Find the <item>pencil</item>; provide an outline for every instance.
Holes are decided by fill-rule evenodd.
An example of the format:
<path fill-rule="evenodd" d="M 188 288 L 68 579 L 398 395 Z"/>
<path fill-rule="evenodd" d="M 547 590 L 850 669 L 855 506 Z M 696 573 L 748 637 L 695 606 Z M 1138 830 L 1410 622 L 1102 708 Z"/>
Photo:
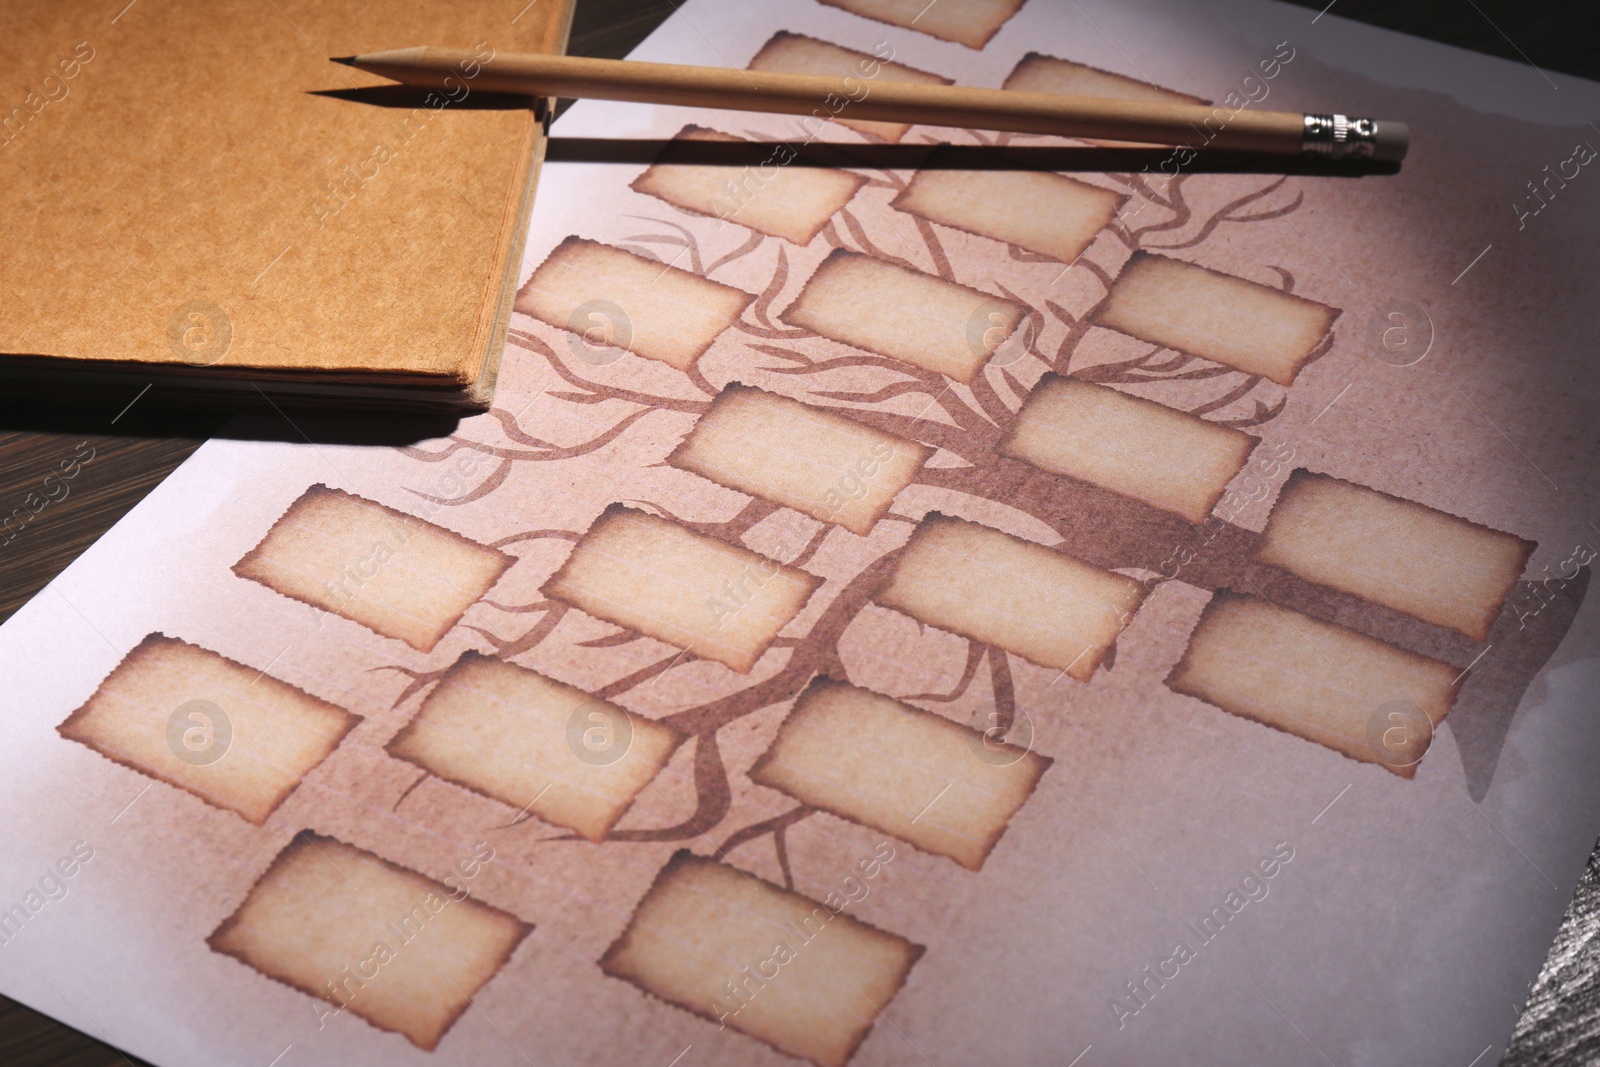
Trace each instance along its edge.
<path fill-rule="evenodd" d="M 417 47 L 338 58 L 334 61 L 410 85 L 459 91 L 460 87 L 544 97 L 601 99 L 736 110 L 807 115 L 1030 133 L 1163 145 L 1193 145 L 1250 152 L 1306 155 L 1396 163 L 1405 156 L 1410 134 L 1404 123 L 1341 115 L 1270 111 L 874 80 L 864 70 L 862 77 L 832 77 L 524 53 L 479 53 L 432 47 Z"/>

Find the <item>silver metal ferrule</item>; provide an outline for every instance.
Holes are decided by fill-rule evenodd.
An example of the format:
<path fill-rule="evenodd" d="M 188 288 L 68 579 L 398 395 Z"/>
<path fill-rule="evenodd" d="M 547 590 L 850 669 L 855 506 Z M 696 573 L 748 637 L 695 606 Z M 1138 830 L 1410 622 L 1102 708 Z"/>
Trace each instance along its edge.
<path fill-rule="evenodd" d="M 1326 115 L 1306 114 L 1304 118 L 1302 149 L 1304 154 L 1325 156 L 1334 159 L 1372 158 L 1376 147 L 1376 121 L 1369 118 L 1351 118 L 1341 114 Z"/>

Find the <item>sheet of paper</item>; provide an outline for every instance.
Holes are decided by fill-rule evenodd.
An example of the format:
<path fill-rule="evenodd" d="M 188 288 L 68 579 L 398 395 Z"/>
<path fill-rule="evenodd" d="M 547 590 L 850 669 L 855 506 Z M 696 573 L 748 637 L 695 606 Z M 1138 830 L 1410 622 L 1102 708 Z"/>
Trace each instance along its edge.
<path fill-rule="evenodd" d="M 1416 143 L 1399 175 L 1353 178 L 1210 172 L 1180 150 L 1128 153 L 1044 138 L 1002 139 L 1043 170 L 915 169 L 922 147 L 996 145 L 993 134 L 612 104 L 578 104 L 558 123 L 536 210 L 496 408 L 446 438 L 399 449 L 211 441 L 0 631 L 0 990 L 159 1064 L 814 1064 L 1494 1063 L 1600 828 L 1599 615 L 1586 593 L 1600 531 L 1592 431 L 1595 373 L 1596 86 L 1267 3 L 963 3 L 924 25 L 899 1 L 727 5 L 691 0 L 638 51 L 645 60 L 847 66 L 865 93 L 878 77 L 1081 83 L 1244 106 L 1375 114 L 1410 122 Z M 850 146 L 850 166 L 801 156 L 810 137 Z M 730 136 L 758 142 L 756 158 L 714 172 Z M 651 174 L 657 150 L 695 126 Z"/>

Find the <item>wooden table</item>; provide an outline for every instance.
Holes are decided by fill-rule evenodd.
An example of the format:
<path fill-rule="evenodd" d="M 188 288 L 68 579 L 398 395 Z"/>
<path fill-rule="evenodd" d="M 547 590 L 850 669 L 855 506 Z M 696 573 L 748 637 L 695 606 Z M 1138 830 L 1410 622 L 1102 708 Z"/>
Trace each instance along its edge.
<path fill-rule="evenodd" d="M 17 506 L 64 457 L 88 454 L 79 445 L 86 441 L 94 456 L 72 483 L 69 495 L 42 508 L 0 552 L 0 621 L 15 611 L 69 564 L 224 423 L 224 417 L 205 414 L 174 415 L 137 401 L 131 389 L 127 407 L 65 411 L 20 404 L 0 396 L 0 512 Z M 1600 5 L 1482 0 L 1288 0 L 1314 12 L 1323 11 L 1540 67 L 1600 80 Z M 1554 951 L 1536 988 L 1505 1064 L 1578 1063 L 1600 1055 L 1600 980 L 1580 978 L 1600 969 L 1600 852 L 1598 848 L 1556 943 L 1568 958 L 1558 966 Z M 13 1067 L 143 1067 L 115 1049 L 0 996 L 0 1063 Z M 579 0 L 570 54 L 621 59 L 675 9 L 674 0 Z M 92 1032 L 87 1019 L 68 1019 Z"/>

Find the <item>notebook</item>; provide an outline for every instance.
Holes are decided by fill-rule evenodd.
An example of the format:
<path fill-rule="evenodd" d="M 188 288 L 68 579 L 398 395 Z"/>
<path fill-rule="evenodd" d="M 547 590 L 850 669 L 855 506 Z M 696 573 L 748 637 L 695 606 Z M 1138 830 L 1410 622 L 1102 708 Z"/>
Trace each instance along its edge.
<path fill-rule="evenodd" d="M 563 51 L 571 21 L 571 0 L 548 0 L 522 9 L 483 2 L 331 4 L 294 0 L 177 5 L 71 0 L 8 11 L 0 38 L 0 70 L 8 71 L 0 113 L 0 218 L 7 220 L 8 251 L 0 265 L 0 379 L 8 390 L 58 398 L 157 387 L 151 399 L 239 397 L 359 405 L 479 409 L 491 398 L 544 139 L 542 104 L 474 89 L 475 63 L 442 92 L 405 89 L 328 61 L 331 57 L 421 40 L 473 49 L 487 61 L 497 51 Z"/>

